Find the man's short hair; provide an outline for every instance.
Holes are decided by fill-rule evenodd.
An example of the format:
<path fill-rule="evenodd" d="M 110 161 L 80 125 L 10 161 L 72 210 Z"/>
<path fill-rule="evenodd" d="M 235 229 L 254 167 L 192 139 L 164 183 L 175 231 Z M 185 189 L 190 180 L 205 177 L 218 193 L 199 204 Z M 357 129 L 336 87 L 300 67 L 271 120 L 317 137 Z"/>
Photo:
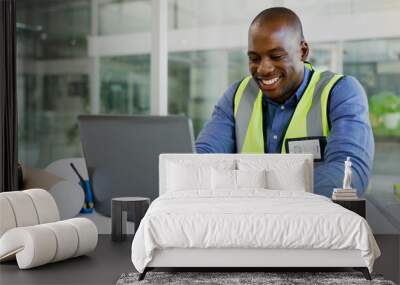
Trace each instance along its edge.
<path fill-rule="evenodd" d="M 300 20 L 296 13 L 289 9 L 284 7 L 272 7 L 274 8 L 269 8 L 262 11 L 255 17 L 251 23 L 250 27 L 256 25 L 260 25 L 264 23 L 270 22 L 277 21 L 277 20 L 286 22 L 286 24 L 294 29 L 300 35 L 300 40 L 304 40 L 303 28 Z"/>

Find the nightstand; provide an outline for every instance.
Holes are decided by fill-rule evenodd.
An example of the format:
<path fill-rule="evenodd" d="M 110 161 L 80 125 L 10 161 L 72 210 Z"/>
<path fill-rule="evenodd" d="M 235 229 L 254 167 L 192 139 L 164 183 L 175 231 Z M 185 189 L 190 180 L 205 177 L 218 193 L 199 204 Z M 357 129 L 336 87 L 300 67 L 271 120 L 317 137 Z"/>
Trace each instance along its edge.
<path fill-rule="evenodd" d="M 360 199 L 344 200 L 334 200 L 332 199 L 333 202 L 342 206 L 343 207 L 356 213 L 362 217 L 365 218 L 366 216 L 366 200 L 362 198 L 358 198 Z"/>

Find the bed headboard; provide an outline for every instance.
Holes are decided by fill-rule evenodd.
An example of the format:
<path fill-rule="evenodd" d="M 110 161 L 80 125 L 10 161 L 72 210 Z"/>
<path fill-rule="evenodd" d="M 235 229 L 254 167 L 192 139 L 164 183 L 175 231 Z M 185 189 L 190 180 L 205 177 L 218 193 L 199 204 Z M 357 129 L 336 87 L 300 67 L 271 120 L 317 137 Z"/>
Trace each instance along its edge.
<path fill-rule="evenodd" d="M 197 162 L 203 164 L 208 164 L 209 161 L 210 165 L 221 160 L 234 162 L 236 166 L 241 163 L 250 164 L 255 161 L 261 162 L 263 164 L 268 165 L 268 168 L 272 169 L 279 166 L 279 171 L 284 172 L 286 167 L 288 171 L 294 164 L 301 165 L 303 171 L 304 177 L 303 183 L 306 191 L 309 192 L 313 192 L 313 156 L 310 154 L 161 154 L 159 157 L 159 195 L 160 195 L 166 192 L 167 173 L 167 169 L 170 162 L 180 162 L 184 161 Z"/>

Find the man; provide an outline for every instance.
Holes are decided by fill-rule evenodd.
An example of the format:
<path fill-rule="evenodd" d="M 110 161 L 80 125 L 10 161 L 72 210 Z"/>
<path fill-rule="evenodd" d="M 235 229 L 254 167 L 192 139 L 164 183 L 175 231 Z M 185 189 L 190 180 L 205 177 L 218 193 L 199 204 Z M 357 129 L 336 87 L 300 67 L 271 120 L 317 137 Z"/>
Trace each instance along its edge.
<path fill-rule="evenodd" d="M 308 45 L 304 38 L 301 23 L 297 15 L 289 9 L 277 7 L 264 10 L 251 23 L 248 36 L 248 52 L 250 76 L 231 85 L 216 105 L 211 118 L 197 138 L 196 147 L 198 153 L 276 153 L 297 152 L 303 147 L 314 152 L 315 165 L 314 176 L 314 193 L 330 197 L 334 187 L 341 188 L 343 179 L 344 163 L 347 157 L 351 157 L 353 168 L 352 187 L 357 189 L 359 197 L 366 191 L 373 160 L 374 146 L 372 131 L 369 123 L 367 97 L 362 87 L 355 78 L 332 73 L 316 71 L 306 62 L 309 51 Z"/>

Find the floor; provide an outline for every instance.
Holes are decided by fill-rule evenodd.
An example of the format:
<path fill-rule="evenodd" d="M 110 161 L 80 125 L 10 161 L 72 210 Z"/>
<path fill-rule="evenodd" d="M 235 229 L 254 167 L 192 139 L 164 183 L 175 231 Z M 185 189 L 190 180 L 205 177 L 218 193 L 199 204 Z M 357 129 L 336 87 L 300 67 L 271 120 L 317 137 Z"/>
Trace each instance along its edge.
<path fill-rule="evenodd" d="M 130 249 L 133 236 L 128 237 L 124 242 L 111 242 L 111 235 L 99 235 L 99 239 L 97 247 L 95 251 L 87 255 L 27 270 L 19 270 L 15 261 L 0 264 L 0 285 L 41 284 L 115 284 L 122 273 L 135 271 L 130 258 Z M 392 235 L 384 236 L 375 236 L 385 258 L 381 258 L 376 261 L 375 272 L 384 274 L 385 278 L 394 281 L 395 283 L 399 282 L 399 271 L 393 268 L 398 266 L 399 262 L 397 253 L 393 252 L 394 247 L 400 254 L 400 238 Z M 304 271 L 314 271 L 312 269 Z M 343 271 L 333 269 L 333 271 Z"/>
<path fill-rule="evenodd" d="M 130 255 L 130 249 L 133 237 L 129 237 L 123 242 L 118 243 L 112 242 L 110 235 L 100 235 L 96 250 L 86 256 L 83 256 L 27 270 L 19 270 L 15 261 L 0 264 L 0 285 L 19 284 L 115 284 L 122 273 L 135 271 L 131 262 Z"/>

